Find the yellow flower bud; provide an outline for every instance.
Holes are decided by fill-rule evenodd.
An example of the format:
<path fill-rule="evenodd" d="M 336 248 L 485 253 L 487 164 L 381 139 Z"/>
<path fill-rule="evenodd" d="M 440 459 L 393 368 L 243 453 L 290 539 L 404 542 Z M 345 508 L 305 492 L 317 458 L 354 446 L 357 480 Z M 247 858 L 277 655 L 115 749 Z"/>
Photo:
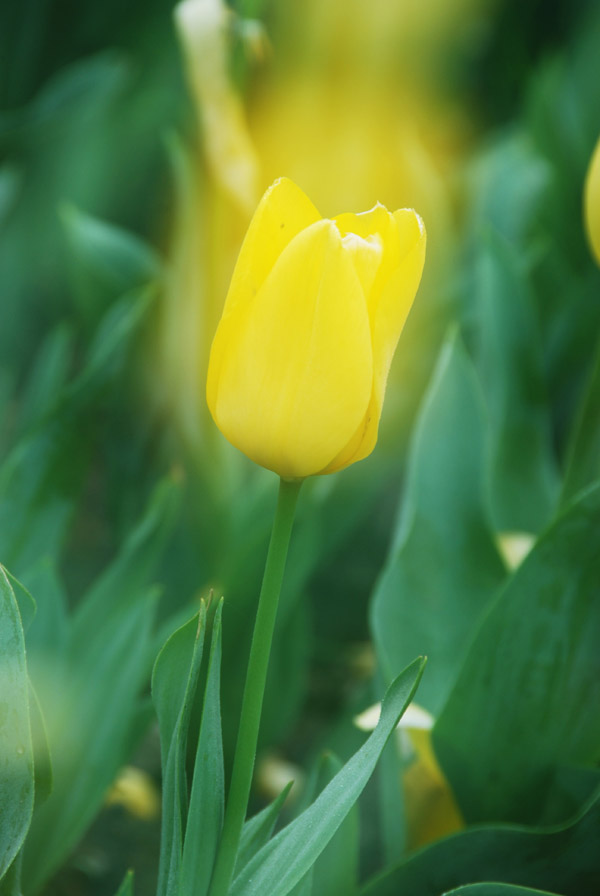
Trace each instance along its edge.
<path fill-rule="evenodd" d="M 210 355 L 206 399 L 215 422 L 227 439 L 255 462 L 290 480 L 339 470 L 371 453 L 376 442 L 387 377 L 395 348 L 420 281 L 425 255 L 425 228 L 414 210 L 403 209 L 390 214 L 381 204 L 362 214 L 343 214 L 334 219 L 322 219 L 312 203 L 296 185 L 286 178 L 276 181 L 264 195 L 251 222 L 238 259 Z"/>
<path fill-rule="evenodd" d="M 586 179 L 584 198 L 585 222 L 589 241 L 596 260 L 600 265 L 600 138 L 597 143 L 591 160 Z"/>

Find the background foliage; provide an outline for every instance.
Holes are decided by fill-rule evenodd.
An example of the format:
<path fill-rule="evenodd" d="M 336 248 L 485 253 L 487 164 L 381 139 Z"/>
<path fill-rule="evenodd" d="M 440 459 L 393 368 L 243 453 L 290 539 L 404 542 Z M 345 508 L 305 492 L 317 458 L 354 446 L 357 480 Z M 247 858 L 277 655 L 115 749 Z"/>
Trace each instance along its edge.
<path fill-rule="evenodd" d="M 206 358 L 236 253 L 256 197 L 280 173 L 296 179 L 325 215 L 375 204 L 414 205 L 425 219 L 430 240 L 426 274 L 393 368 L 379 444 L 372 458 L 338 475 L 306 483 L 290 554 L 266 699 L 253 810 L 264 808 L 291 777 L 297 781 L 284 821 L 309 804 L 365 741 L 353 721 L 419 653 L 430 657 L 415 700 L 431 715 L 431 732 L 406 719 L 400 736 L 388 743 L 374 777 L 311 873 L 280 891 L 310 894 L 591 894 L 598 893 L 599 615 L 600 273 L 588 249 L 581 214 L 584 175 L 598 135 L 600 12 L 594 2 L 423 2 L 421 12 L 404 3 L 345 3 L 208 2 L 199 30 L 176 33 L 172 2 L 77 3 L 31 0 L 0 6 L 0 265 L 2 289 L 0 340 L 0 559 L 8 571 L 0 582 L 0 757 L 0 874 L 9 868 L 27 834 L 22 856 L 23 893 L 113 894 L 130 866 L 135 868 L 137 893 L 152 892 L 157 880 L 159 824 L 153 802 L 162 778 L 195 768 L 195 738 L 178 740 L 177 772 L 166 763 L 178 721 L 166 719 L 173 683 L 154 673 L 156 711 L 149 696 L 154 660 L 184 649 L 201 597 L 225 594 L 222 622 L 211 614 L 198 692 L 207 695 L 203 711 L 218 715 L 207 657 L 220 658 L 222 726 L 223 775 L 228 776 L 253 616 L 274 504 L 274 478 L 231 451 L 213 427 L 203 401 Z M 266 841 L 278 813 L 274 810 L 246 833 L 245 858 L 295 848 L 293 840 Z M 147 773 L 133 790 L 110 790 L 124 765 Z M 203 701 L 198 697 L 188 721 L 202 739 Z M 203 824 L 192 790 L 188 823 Z M 185 874 L 201 874 L 183 845 Z M 0 889 L 12 894 L 13 864 Z"/>

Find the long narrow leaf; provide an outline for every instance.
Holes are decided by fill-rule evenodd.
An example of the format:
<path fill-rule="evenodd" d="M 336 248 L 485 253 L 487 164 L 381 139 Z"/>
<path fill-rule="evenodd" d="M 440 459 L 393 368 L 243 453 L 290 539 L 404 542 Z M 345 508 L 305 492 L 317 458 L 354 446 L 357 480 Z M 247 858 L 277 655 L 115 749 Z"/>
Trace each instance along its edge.
<path fill-rule="evenodd" d="M 337 775 L 308 809 L 257 853 L 234 881 L 230 896 L 286 896 L 310 869 L 340 826 L 363 790 L 389 737 L 414 694 L 423 671 L 425 661 L 420 657 L 404 670 L 391 685 L 384 700 L 379 723 L 367 741 Z"/>
<path fill-rule="evenodd" d="M 185 757 L 188 731 L 193 700 L 200 670 L 206 624 L 206 604 L 201 602 L 200 612 L 187 623 L 172 634 L 159 654 L 155 664 L 152 679 L 152 695 L 159 721 L 163 785 L 163 807 L 158 888 L 158 896 L 164 896 L 178 892 L 182 855 L 185 818 L 187 811 L 187 789 L 185 773 Z"/>
<path fill-rule="evenodd" d="M 223 821 L 224 803 L 224 775 L 220 704 L 221 624 L 222 599 L 215 612 L 212 627 L 212 636 L 201 722 L 196 755 L 184 843 L 181 871 L 181 896 L 204 896 L 208 890 Z"/>
<path fill-rule="evenodd" d="M 33 753 L 29 714 L 28 684 L 23 629 L 14 593 L 2 568 L 0 568 L 0 879 L 14 859 L 24 840 L 32 816 L 34 793 L 34 774 Z"/>
<path fill-rule="evenodd" d="M 237 857 L 236 872 L 239 873 L 242 869 L 268 840 L 273 830 L 286 799 L 293 785 L 291 780 L 283 789 L 276 799 L 256 815 L 247 821 L 244 825 Z"/>

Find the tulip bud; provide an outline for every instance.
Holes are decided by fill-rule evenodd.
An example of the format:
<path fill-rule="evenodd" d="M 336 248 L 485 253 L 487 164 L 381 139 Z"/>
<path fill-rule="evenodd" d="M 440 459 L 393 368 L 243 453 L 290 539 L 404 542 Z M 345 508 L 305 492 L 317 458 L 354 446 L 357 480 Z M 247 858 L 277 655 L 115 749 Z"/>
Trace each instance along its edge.
<path fill-rule="evenodd" d="M 592 156 L 586 179 L 584 194 L 584 207 L 585 221 L 589 242 L 596 260 L 600 265 L 600 138 Z"/>
<path fill-rule="evenodd" d="M 369 455 L 376 442 L 387 378 L 395 347 L 420 282 L 425 252 L 425 230 L 419 215 L 406 208 L 390 214 L 380 203 L 364 214 L 343 214 L 334 219 L 322 219 L 312 203 L 296 185 L 286 178 L 276 181 L 264 195 L 251 222 L 239 256 L 210 355 L 206 399 L 215 422 L 227 439 L 255 462 L 291 480 L 336 471 Z"/>

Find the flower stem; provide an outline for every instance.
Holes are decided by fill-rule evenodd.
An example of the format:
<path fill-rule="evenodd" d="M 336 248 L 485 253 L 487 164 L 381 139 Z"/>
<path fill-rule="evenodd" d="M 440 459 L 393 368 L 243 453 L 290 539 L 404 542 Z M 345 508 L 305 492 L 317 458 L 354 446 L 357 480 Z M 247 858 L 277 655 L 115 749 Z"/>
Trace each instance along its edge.
<path fill-rule="evenodd" d="M 281 478 L 277 505 L 259 600 L 250 653 L 232 774 L 222 833 L 210 890 L 210 896 L 226 896 L 234 870 L 242 828 L 246 814 L 253 774 L 265 685 L 278 604 L 296 505 L 302 481 L 286 481 Z"/>

